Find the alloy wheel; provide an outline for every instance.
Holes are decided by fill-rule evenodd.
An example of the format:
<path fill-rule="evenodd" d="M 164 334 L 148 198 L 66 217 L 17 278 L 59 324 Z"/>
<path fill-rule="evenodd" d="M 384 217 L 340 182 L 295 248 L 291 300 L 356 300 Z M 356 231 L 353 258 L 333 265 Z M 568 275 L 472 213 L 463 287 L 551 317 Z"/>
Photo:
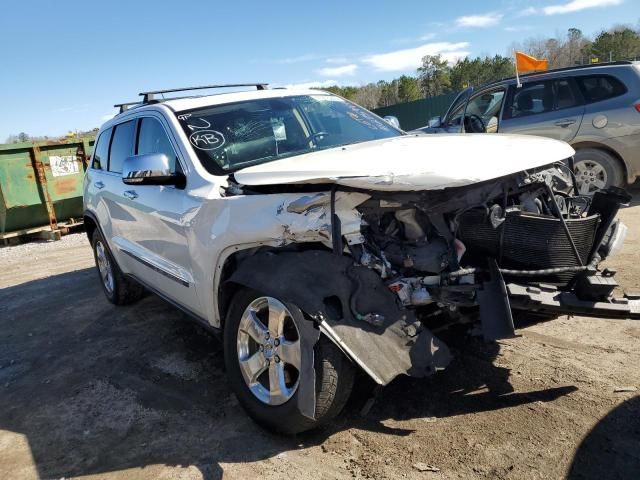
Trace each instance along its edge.
<path fill-rule="evenodd" d="M 237 352 L 241 373 L 247 386 L 254 396 L 264 403 L 273 406 L 282 405 L 294 395 L 298 387 L 300 374 L 301 350 L 299 332 L 291 313 L 283 303 L 273 297 L 259 297 L 252 301 L 246 308 L 239 323 L 237 339 Z"/>
<path fill-rule="evenodd" d="M 608 179 L 606 170 L 604 168 L 600 163 L 590 160 L 582 160 L 577 162 L 574 164 L 576 180 L 578 186 L 578 190 L 581 195 L 591 195 L 597 190 L 605 188 Z"/>
<path fill-rule="evenodd" d="M 102 241 L 98 240 L 95 245 L 97 264 L 103 284 L 108 293 L 112 294 L 114 290 L 114 278 L 111 263 Z"/>

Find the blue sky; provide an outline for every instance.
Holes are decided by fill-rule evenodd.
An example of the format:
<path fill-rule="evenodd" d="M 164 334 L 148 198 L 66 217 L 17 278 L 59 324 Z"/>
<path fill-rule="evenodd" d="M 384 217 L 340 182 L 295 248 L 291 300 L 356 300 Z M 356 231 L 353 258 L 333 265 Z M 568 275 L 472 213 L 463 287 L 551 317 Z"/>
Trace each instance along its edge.
<path fill-rule="evenodd" d="M 215 1 L 193 0 L 186 2 L 119 0 L 100 1 L 55 1 L 7 0 L 3 3 L 0 33 L 0 140 L 23 131 L 33 135 L 60 135 L 69 130 L 97 127 L 114 112 L 113 103 L 136 100 L 138 91 L 212 83 L 257 81 L 279 86 L 296 85 L 359 84 L 414 73 L 422 55 L 440 53 L 451 59 L 466 55 L 507 54 L 508 45 L 526 38 L 562 34 L 572 26 L 590 35 L 618 23 L 637 25 L 640 18 L 639 0 L 485 0 L 481 2 L 438 0 L 369 1 L 327 0 L 306 7 L 302 1 Z"/>

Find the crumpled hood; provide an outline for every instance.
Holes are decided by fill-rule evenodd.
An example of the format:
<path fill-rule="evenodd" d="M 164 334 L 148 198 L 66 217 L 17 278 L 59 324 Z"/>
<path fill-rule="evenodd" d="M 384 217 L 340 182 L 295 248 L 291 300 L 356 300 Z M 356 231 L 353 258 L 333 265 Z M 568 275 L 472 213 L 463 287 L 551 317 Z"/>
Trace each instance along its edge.
<path fill-rule="evenodd" d="M 361 189 L 388 191 L 404 191 L 440 189 L 472 184 L 542 166 L 571 157 L 576 152 L 567 143 L 547 138 L 524 135 L 490 134 L 436 134 L 432 135 L 409 135 L 318 151 L 250 167 L 235 172 L 234 177 L 238 183 L 249 186 L 309 183 L 307 184 L 332 183 Z"/>

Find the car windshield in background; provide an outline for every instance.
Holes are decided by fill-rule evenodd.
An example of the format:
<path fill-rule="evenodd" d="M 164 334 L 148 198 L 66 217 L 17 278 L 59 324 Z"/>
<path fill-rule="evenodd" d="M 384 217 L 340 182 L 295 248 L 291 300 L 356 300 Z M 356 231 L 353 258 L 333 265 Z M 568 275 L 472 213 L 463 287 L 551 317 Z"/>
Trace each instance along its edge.
<path fill-rule="evenodd" d="M 245 167 L 318 150 L 398 136 L 403 133 L 366 110 L 335 96 L 319 94 L 262 99 L 207 107 L 179 113 L 178 118 L 191 144 L 205 168 L 212 174 L 227 173 Z"/>

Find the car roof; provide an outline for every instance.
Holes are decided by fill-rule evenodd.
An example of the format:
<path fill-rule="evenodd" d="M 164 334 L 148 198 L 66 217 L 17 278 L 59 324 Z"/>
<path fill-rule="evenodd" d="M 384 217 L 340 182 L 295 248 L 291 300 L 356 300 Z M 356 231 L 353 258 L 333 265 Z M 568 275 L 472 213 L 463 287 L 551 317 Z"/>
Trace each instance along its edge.
<path fill-rule="evenodd" d="M 596 73 L 600 70 L 608 70 L 612 68 L 630 66 L 628 67 L 640 66 L 640 61 L 616 61 L 614 62 L 606 62 L 594 64 L 580 65 L 555 69 L 539 72 L 534 72 L 520 75 L 520 79 L 522 83 L 526 83 L 532 81 L 549 77 L 560 77 L 564 74 L 568 75 L 574 72 L 582 72 L 587 71 Z M 480 86 L 475 89 L 477 91 L 490 87 L 516 83 L 517 77 L 513 76 L 485 84 Z"/>
<path fill-rule="evenodd" d="M 314 89 L 292 88 L 293 89 L 281 88 L 272 89 L 248 90 L 202 95 L 192 95 L 185 97 L 162 99 L 155 99 L 147 103 L 137 103 L 123 104 L 130 106 L 113 118 L 121 117 L 121 115 L 135 111 L 147 110 L 154 105 L 164 105 L 177 113 L 199 108 L 219 105 L 252 100 L 270 98 L 277 98 L 302 95 L 333 95 L 325 91 Z"/>

